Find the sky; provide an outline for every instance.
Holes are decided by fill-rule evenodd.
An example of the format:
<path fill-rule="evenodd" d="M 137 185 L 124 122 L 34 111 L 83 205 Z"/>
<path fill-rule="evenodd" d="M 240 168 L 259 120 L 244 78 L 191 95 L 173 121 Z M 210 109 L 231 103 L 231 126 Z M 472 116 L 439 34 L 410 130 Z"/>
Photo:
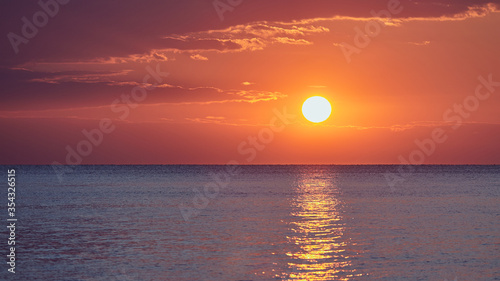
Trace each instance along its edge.
<path fill-rule="evenodd" d="M 500 14 L 500 1 L 316 0 L 216 0 L 88 1 L 66 0 L 14 1 L 1 0 L 0 81 L 2 87 L 0 94 L 0 164 L 305 164 L 500 164 Z M 302 103 L 309 97 L 318 95 L 327 98 L 333 107 L 329 120 L 317 124 L 306 121 L 301 112 Z"/>

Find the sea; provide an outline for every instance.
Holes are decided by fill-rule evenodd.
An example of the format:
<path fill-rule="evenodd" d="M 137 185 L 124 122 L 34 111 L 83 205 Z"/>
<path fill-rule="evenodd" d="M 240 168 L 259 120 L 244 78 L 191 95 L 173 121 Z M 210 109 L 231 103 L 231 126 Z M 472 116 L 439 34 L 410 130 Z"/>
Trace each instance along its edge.
<path fill-rule="evenodd" d="M 386 165 L 256 165 L 242 166 L 206 165 L 90 165 L 58 167 L 57 166 L 0 166 L 4 174 L 4 189 L 0 213 L 4 225 L 0 234 L 0 280 L 47 280 L 54 281 L 101 280 L 105 281 L 192 280 L 412 280 L 467 281 L 500 280 L 500 166 L 476 165 L 432 165 L 410 166 Z M 15 169 L 15 190 L 8 190 L 8 172 Z M 10 202 L 15 202 L 15 210 L 7 209 Z M 15 255 L 12 265 L 12 247 Z"/>

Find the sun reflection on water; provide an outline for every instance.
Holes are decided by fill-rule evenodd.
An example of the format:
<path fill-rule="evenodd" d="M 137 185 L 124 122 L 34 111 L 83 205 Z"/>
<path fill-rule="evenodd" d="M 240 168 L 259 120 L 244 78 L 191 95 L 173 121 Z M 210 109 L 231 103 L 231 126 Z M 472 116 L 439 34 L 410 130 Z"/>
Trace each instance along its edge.
<path fill-rule="evenodd" d="M 282 277 L 286 280 L 351 280 L 356 275 L 354 269 L 348 269 L 351 264 L 350 257 L 345 254 L 348 239 L 344 237 L 344 226 L 340 212 L 341 203 L 338 198 L 338 189 L 325 173 L 312 173 L 306 172 L 296 185 L 297 193 L 292 202 L 293 210 L 291 214 L 292 220 L 289 225 L 292 235 L 287 237 L 288 243 L 292 245 L 292 250 L 286 253 L 289 257 L 288 268 L 289 273 Z"/>

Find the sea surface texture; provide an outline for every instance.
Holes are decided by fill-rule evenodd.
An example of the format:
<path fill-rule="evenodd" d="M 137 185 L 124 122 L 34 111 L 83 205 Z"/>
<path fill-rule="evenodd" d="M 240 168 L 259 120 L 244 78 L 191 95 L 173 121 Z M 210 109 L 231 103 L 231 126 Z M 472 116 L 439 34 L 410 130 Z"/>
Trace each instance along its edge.
<path fill-rule="evenodd" d="M 462 281 L 500 280 L 500 166 L 419 166 L 414 168 L 394 166 L 187 166 L 78 166 L 57 174 L 51 166 L 2 166 L 7 184 L 7 169 L 16 168 L 16 274 L 8 272 L 7 191 L 5 186 L 1 251 L 4 261 L 0 267 L 0 280 L 107 280 L 173 280 L 177 281 L 200 280 L 434 280 Z"/>

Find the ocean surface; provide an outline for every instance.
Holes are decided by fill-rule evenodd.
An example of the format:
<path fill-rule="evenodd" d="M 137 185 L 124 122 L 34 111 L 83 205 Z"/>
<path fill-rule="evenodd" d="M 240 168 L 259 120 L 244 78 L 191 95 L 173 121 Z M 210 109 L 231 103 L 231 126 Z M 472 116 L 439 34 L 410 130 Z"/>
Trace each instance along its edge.
<path fill-rule="evenodd" d="M 0 280 L 107 280 L 173 280 L 177 281 L 198 280 L 444 280 L 453 281 L 500 280 L 500 166 L 419 166 L 410 171 L 408 167 L 390 166 L 226 166 L 181 166 L 77 166 L 58 176 L 51 166 L 2 166 L 5 183 L 3 202 L 7 202 L 7 169 L 16 168 L 16 274 L 7 271 L 8 240 L 7 203 L 1 211 L 4 224 L 0 239 L 0 250 L 4 259 L 0 268 Z"/>

